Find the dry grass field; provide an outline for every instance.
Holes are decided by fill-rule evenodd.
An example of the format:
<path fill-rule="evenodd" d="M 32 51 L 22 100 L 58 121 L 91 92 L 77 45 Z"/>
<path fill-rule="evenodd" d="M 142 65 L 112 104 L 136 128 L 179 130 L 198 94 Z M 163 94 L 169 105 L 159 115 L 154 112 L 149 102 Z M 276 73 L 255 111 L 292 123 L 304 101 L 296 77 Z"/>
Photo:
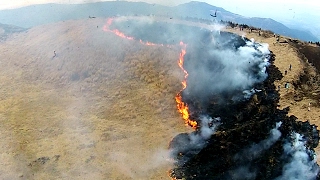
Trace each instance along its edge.
<path fill-rule="evenodd" d="M 3 179 L 153 179 L 168 178 L 167 172 L 170 168 L 170 162 L 167 158 L 167 148 L 171 139 L 177 134 L 188 130 L 177 111 L 174 97 L 180 91 L 183 74 L 177 64 L 181 50 L 178 44 L 176 48 L 145 46 L 138 42 L 122 39 L 109 32 L 101 31 L 106 19 L 83 20 L 63 22 L 40 26 L 19 34 L 14 34 L 0 44 L 1 53 L 0 58 L 0 111 L 1 131 L 0 150 L 1 154 L 0 175 Z"/>
<path fill-rule="evenodd" d="M 190 131 L 184 124 L 180 115 L 177 111 L 174 97 L 181 89 L 181 81 L 184 75 L 177 64 L 181 47 L 169 47 L 144 46 L 138 42 L 120 38 L 109 32 L 102 31 L 102 26 L 106 23 L 104 19 L 92 19 L 67 21 L 35 27 L 25 32 L 13 34 L 4 41 L 0 42 L 0 140 L 0 178 L 5 179 L 154 179 L 169 179 L 167 172 L 170 168 L 171 164 L 167 157 L 167 149 L 169 141 L 178 133 Z M 276 86 L 280 85 L 281 98 L 279 108 L 290 106 L 290 113 L 302 120 L 307 120 L 320 126 L 320 111 L 315 100 L 305 97 L 300 101 L 294 101 L 295 90 L 292 85 L 288 89 L 284 89 L 284 84 L 296 80 L 308 64 L 299 56 L 297 50 L 289 44 L 275 43 L 276 39 L 270 35 L 259 36 L 255 33 L 233 29 L 225 30 L 240 34 L 245 33 L 248 38 L 253 38 L 259 42 L 268 43 L 276 58 L 275 64 L 283 74 L 286 69 L 289 73 L 280 81 L 276 82 Z M 312 109 L 308 111 L 309 101 Z M 291 63 L 292 71 L 288 70 Z"/>

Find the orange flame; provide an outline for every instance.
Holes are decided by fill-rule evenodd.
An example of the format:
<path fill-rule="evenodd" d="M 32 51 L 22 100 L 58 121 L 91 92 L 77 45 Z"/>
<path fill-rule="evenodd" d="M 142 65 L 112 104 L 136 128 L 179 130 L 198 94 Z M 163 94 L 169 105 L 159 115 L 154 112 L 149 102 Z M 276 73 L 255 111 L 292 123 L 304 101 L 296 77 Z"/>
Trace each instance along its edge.
<path fill-rule="evenodd" d="M 112 25 L 113 20 L 112 18 L 108 18 L 107 23 L 107 24 L 103 26 L 103 30 L 107 32 L 112 32 L 116 35 L 122 38 L 125 38 L 130 40 L 134 40 L 134 38 L 129 36 L 127 36 L 123 33 L 121 32 L 117 29 L 111 30 L 110 27 L 111 23 Z"/>
<path fill-rule="evenodd" d="M 187 81 L 188 73 L 183 67 L 184 59 L 184 57 L 186 53 L 186 46 L 187 45 L 180 41 L 181 51 L 178 63 L 179 67 L 181 68 L 185 75 L 183 81 L 181 82 L 183 87 L 181 91 L 176 95 L 175 99 L 177 103 L 177 107 L 179 112 L 181 113 L 183 118 L 185 121 L 186 125 L 190 125 L 193 129 L 197 127 L 197 122 L 189 119 L 189 110 L 188 106 L 184 101 L 183 103 L 181 94 L 184 89 L 186 89 L 187 85 Z M 135 38 L 133 37 L 127 36 L 122 32 L 117 29 L 111 30 L 110 27 L 111 23 L 112 25 L 113 20 L 112 18 L 108 18 L 106 23 L 103 27 L 103 31 L 107 32 L 111 32 L 118 36 L 122 38 L 125 38 L 129 40 L 135 40 Z M 139 42 L 144 45 L 153 46 L 165 46 L 162 44 L 157 44 L 150 42 L 146 41 L 146 42 L 140 39 Z M 166 45 L 166 47 L 171 47 L 174 45 Z"/>
<path fill-rule="evenodd" d="M 130 40 L 135 40 L 135 38 L 130 36 L 127 36 L 122 32 L 117 29 L 111 30 L 110 27 L 111 23 L 112 25 L 113 19 L 114 18 L 109 18 L 108 17 L 107 22 L 103 27 L 103 31 L 107 32 L 111 32 L 120 37 L 123 38 Z M 151 46 L 165 46 L 162 44 L 158 44 L 146 41 L 146 42 L 141 40 L 140 38 L 139 42 L 144 45 Z M 168 47 L 173 47 L 170 45 L 165 45 Z"/>
<path fill-rule="evenodd" d="M 185 74 L 184 79 L 181 83 L 183 87 L 181 91 L 176 95 L 175 99 L 177 103 L 177 107 L 179 112 L 181 113 L 183 118 L 185 121 L 186 125 L 188 125 L 192 127 L 192 128 L 196 128 L 197 126 L 197 122 L 193 120 L 190 119 L 189 110 L 188 106 L 184 101 L 183 103 L 181 94 L 184 89 L 186 89 L 187 85 L 187 81 L 186 80 L 188 76 L 188 72 L 183 68 L 184 58 L 184 57 L 186 53 L 186 44 L 185 44 L 182 42 L 180 42 L 180 46 L 182 47 L 178 63 L 179 66 Z"/>

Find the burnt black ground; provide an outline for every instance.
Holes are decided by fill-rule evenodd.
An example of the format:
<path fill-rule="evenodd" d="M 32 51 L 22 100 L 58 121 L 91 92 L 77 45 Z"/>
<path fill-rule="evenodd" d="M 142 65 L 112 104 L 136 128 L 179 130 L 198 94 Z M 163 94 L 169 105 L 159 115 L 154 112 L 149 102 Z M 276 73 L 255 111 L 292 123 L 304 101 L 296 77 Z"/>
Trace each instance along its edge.
<path fill-rule="evenodd" d="M 239 100 L 232 100 L 232 97 L 236 96 L 242 93 L 242 89 L 229 91 L 208 91 L 205 84 L 210 84 L 210 78 L 200 77 L 197 72 L 193 73 L 193 69 L 198 66 L 205 66 L 213 71 L 219 71 L 219 64 L 206 64 L 206 58 L 211 56 L 208 52 L 213 48 L 228 49 L 236 49 L 245 44 L 246 39 L 231 33 L 221 32 L 219 38 L 223 44 L 212 44 L 212 36 L 210 31 L 190 26 L 170 24 L 163 22 L 159 22 L 151 24 L 144 24 L 142 30 L 140 24 L 130 21 L 122 21 L 112 25 L 111 29 L 115 28 L 119 29 L 127 35 L 141 40 L 159 44 L 176 44 L 181 41 L 188 44 L 184 67 L 189 72 L 187 89 L 182 92 L 182 99 L 188 104 L 191 115 L 191 119 L 195 119 L 201 125 L 199 116 L 206 114 L 212 117 L 221 117 L 222 123 L 219 127 L 217 132 L 206 142 L 206 146 L 202 149 L 198 147 L 191 147 L 189 143 L 190 139 L 188 133 L 183 133 L 176 136 L 170 144 L 170 148 L 174 150 L 174 159 L 177 160 L 176 167 L 171 170 L 171 177 L 178 179 L 246 179 L 254 179 L 265 180 L 274 179 L 282 175 L 284 165 L 290 161 L 289 157 L 283 155 L 283 145 L 287 142 L 292 141 L 292 133 L 296 132 L 304 136 L 306 140 L 306 146 L 309 151 L 309 160 L 312 160 L 315 146 L 317 147 L 319 140 L 319 131 L 314 129 L 317 127 L 307 122 L 298 121 L 295 116 L 287 116 L 289 109 L 278 110 L 277 106 L 279 99 L 279 95 L 274 85 L 274 80 L 280 80 L 283 76 L 276 66 L 273 66 L 274 56 L 271 52 L 270 63 L 271 63 L 267 69 L 268 77 L 264 82 L 255 84 L 254 88 L 262 90 L 254 95 L 249 99 Z M 276 123 L 281 121 L 283 123 L 279 129 L 282 135 L 271 147 L 264 151 L 258 152 L 258 156 L 252 157 L 251 154 L 242 154 L 240 158 L 234 158 L 245 149 L 268 138 L 271 129 L 275 127 Z M 244 171 L 243 176 L 239 176 L 235 178 L 234 174 L 239 171 Z M 310 49 L 301 48 L 301 51 L 305 52 L 307 57 Z M 201 126 L 192 134 L 199 133 Z M 205 83 L 199 84 L 199 79 Z M 174 30 L 179 29 L 179 32 Z"/>
<path fill-rule="evenodd" d="M 315 126 L 305 122 L 297 121 L 297 118 L 293 116 L 287 117 L 288 109 L 281 110 L 277 109 L 279 95 L 273 84 L 274 81 L 282 78 L 282 74 L 272 63 L 267 69 L 269 76 L 263 83 L 257 86 L 263 86 L 263 90 L 247 101 L 235 102 L 230 102 L 220 106 L 213 104 L 208 105 L 206 111 L 213 117 L 220 116 L 223 122 L 219 129 L 208 141 L 206 147 L 196 154 L 191 153 L 187 150 L 179 154 L 176 158 L 178 160 L 177 167 L 172 170 L 172 177 L 179 179 L 232 179 L 234 171 L 237 171 L 242 168 L 249 172 L 257 172 L 256 176 L 251 177 L 245 175 L 236 179 L 257 179 L 261 180 L 274 179 L 281 175 L 283 166 L 290 160 L 283 157 L 283 145 L 286 141 L 290 141 L 291 132 L 296 132 L 301 134 L 308 139 L 306 147 L 312 151 L 318 144 L 318 138 L 319 134 L 314 134 L 313 130 Z M 283 123 L 279 130 L 282 134 L 281 138 L 266 151 L 262 152 L 258 158 L 252 159 L 250 153 L 240 159 L 233 159 L 241 150 L 246 148 L 267 138 L 271 129 L 275 127 L 275 123 L 280 121 Z M 188 155 L 189 161 L 180 164 L 179 160 Z M 271 63 L 275 57 L 272 55 Z M 212 96 L 213 99 L 220 98 Z M 173 144 L 178 140 L 174 139 Z M 311 154 L 309 158 L 313 158 Z"/>

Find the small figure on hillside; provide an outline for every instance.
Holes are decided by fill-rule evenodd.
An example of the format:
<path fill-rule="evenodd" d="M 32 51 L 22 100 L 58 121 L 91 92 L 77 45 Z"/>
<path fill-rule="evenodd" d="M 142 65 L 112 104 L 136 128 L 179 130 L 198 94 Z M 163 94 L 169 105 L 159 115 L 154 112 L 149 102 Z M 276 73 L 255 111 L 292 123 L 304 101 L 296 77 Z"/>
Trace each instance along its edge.
<path fill-rule="evenodd" d="M 53 55 L 52 59 L 56 57 L 57 56 L 56 51 L 52 52 L 54 53 L 54 57 Z"/>
<path fill-rule="evenodd" d="M 308 107 L 308 111 L 312 110 L 311 109 L 311 103 L 309 101 Z"/>
<path fill-rule="evenodd" d="M 217 17 L 217 9 L 214 14 L 215 15 L 211 14 L 210 15 L 210 16 L 215 17 Z"/>
<path fill-rule="evenodd" d="M 261 31 L 259 29 L 259 36 L 261 36 Z"/>
<path fill-rule="evenodd" d="M 287 70 L 285 70 L 285 75 L 287 75 Z"/>
<path fill-rule="evenodd" d="M 291 63 L 289 66 L 289 70 L 291 71 L 292 67 Z"/>
<path fill-rule="evenodd" d="M 289 82 L 285 83 L 285 88 L 288 89 L 289 87 L 289 83 L 287 83 Z"/>

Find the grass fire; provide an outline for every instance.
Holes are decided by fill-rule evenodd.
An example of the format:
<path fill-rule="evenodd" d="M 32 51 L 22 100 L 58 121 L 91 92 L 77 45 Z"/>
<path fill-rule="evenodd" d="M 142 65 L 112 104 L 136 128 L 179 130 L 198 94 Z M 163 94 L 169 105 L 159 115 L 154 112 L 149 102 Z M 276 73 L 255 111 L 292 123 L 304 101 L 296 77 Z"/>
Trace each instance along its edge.
<path fill-rule="evenodd" d="M 164 26 L 162 21 L 156 22 L 148 21 L 142 22 L 138 19 L 120 20 L 114 24 L 108 23 L 106 31 L 112 32 L 119 36 L 130 40 L 139 39 L 139 42 L 145 45 L 158 45 L 162 47 L 164 43 L 169 48 L 175 45 L 167 42 L 180 42 L 181 51 L 179 57 L 178 64 L 184 75 L 182 82 L 182 89 L 175 97 L 178 111 L 187 124 L 195 130 L 190 133 L 182 133 L 176 136 L 170 143 L 171 156 L 176 161 L 175 166 L 170 172 L 170 176 L 175 179 L 308 179 L 316 179 L 319 175 L 319 168 L 316 162 L 314 149 L 318 144 L 319 132 L 315 125 L 297 120 L 294 116 L 287 116 L 288 109 L 281 110 L 277 109 L 279 95 L 273 83 L 283 77 L 279 70 L 273 65 L 275 55 L 268 50 L 268 44 L 261 44 L 243 37 L 216 29 L 200 29 L 184 26 L 180 29 L 186 32 L 177 34 L 170 32 L 171 26 L 183 26 L 178 24 Z M 163 28 L 162 34 L 152 35 L 149 40 L 143 32 L 152 30 L 156 28 Z M 292 173 L 298 169 L 300 174 Z M 120 31 L 121 27 L 129 27 Z M 170 36 L 169 40 L 163 37 Z M 298 167 L 292 166 L 296 163 Z"/>
<path fill-rule="evenodd" d="M 173 11 L 179 15 L 172 16 L 161 10 L 157 15 L 152 14 L 155 5 L 141 4 L 149 10 L 147 15 L 142 15 L 140 10 L 130 16 L 128 12 L 132 6 L 116 8 L 115 4 L 140 5 L 137 3 L 120 1 L 92 3 L 87 4 L 100 7 L 80 18 L 84 12 L 72 13 L 63 21 L 59 17 L 48 18 L 37 26 L 26 28 L 0 24 L 0 122 L 0 149 L 1 153 L 0 178 L 5 179 L 137 179 L 157 180 L 161 179 L 266 180 L 302 179 L 307 180 L 319 179 L 319 135 L 320 85 L 318 54 L 318 46 L 293 39 L 276 35 L 269 31 L 215 19 L 205 20 L 179 17 L 182 11 Z M 29 20 L 23 22 L 39 21 L 36 17 L 28 18 L 37 13 L 28 13 L 23 16 Z M 220 12 L 211 11 L 206 14 L 211 18 L 220 18 Z M 83 5 L 75 4 L 67 7 L 78 7 Z M 58 6 L 50 3 L 49 8 Z M 51 22 L 55 18 L 60 20 Z"/>

